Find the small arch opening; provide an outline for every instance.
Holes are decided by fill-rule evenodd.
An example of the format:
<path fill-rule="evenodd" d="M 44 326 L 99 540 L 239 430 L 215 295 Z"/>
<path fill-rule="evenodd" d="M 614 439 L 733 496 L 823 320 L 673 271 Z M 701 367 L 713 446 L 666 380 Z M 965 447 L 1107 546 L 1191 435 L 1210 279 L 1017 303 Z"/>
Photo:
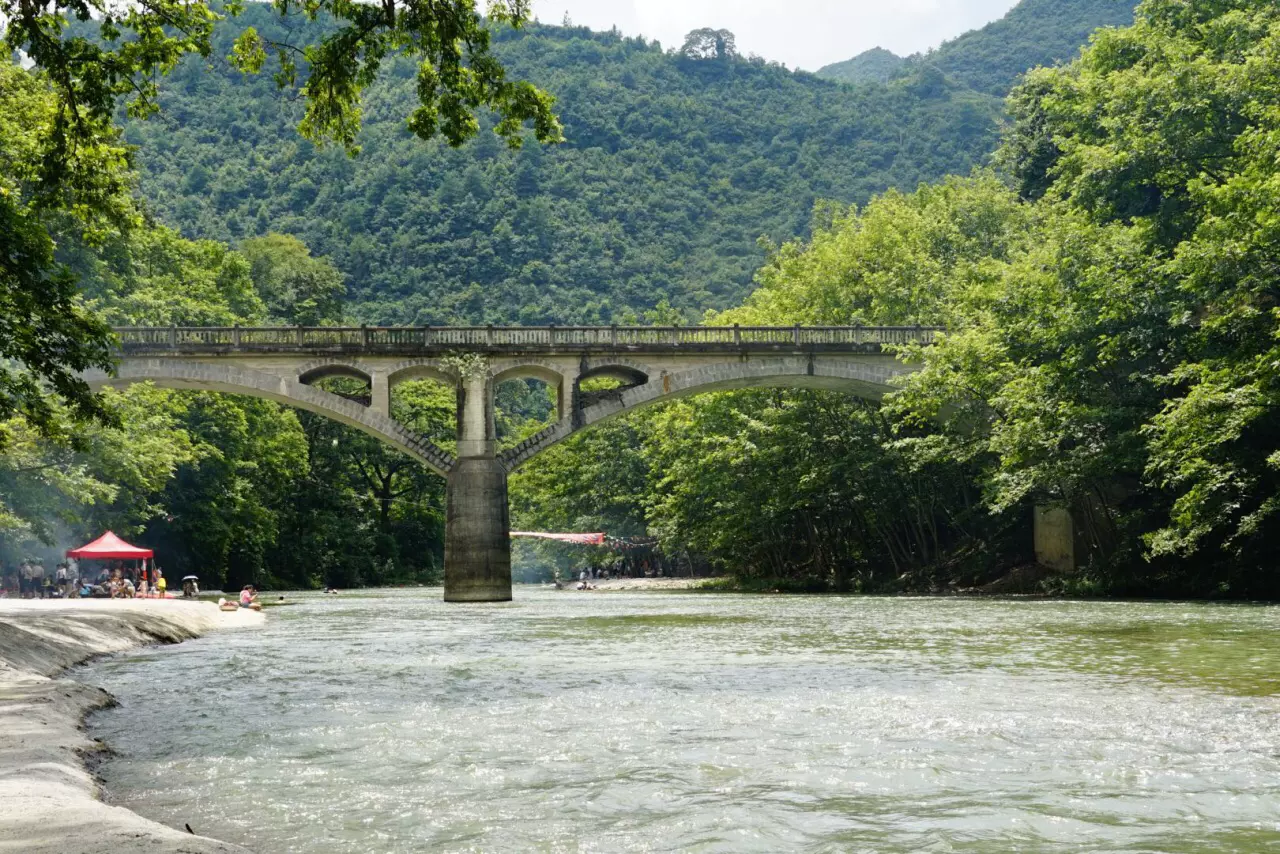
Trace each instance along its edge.
<path fill-rule="evenodd" d="M 500 362 L 495 365 L 491 379 L 496 433 L 500 448 L 509 448 L 554 423 L 565 415 L 565 377 L 554 363 L 537 360 L 528 360 L 515 364 Z"/>
<path fill-rule="evenodd" d="M 340 365 L 345 371 L 316 374 L 327 369 L 321 368 L 303 375 L 300 379 L 303 384 L 322 390 L 367 407 L 372 405 L 372 381 L 368 376 L 357 370 Z"/>
<path fill-rule="evenodd" d="M 388 380 L 390 386 L 393 391 L 401 383 L 416 381 L 427 380 L 451 387 L 456 386 L 457 378 L 452 372 L 441 365 L 435 360 L 423 360 L 423 361 L 405 364 L 396 367 L 389 373 Z"/>
<path fill-rule="evenodd" d="M 608 365 L 595 368 L 581 375 L 577 380 L 578 403 L 582 408 L 604 400 L 619 397 L 626 390 L 645 385 L 649 379 L 648 375 L 642 371 L 628 366 Z"/>
<path fill-rule="evenodd" d="M 580 387 L 588 381 L 607 380 L 616 380 L 617 384 L 611 387 L 627 386 L 632 387 L 648 383 L 649 375 L 640 369 L 625 365 L 603 365 L 591 369 L 583 373 L 579 378 Z M 593 389 L 597 387 L 593 385 Z"/>
<path fill-rule="evenodd" d="M 501 381 L 495 380 L 494 391 L 494 415 L 497 440 L 500 448 L 510 448 L 558 421 L 558 387 L 539 378 L 526 376 L 509 378 Z"/>
<path fill-rule="evenodd" d="M 402 379 L 390 387 L 390 414 L 393 420 L 418 435 L 426 438 L 446 452 L 453 454 L 457 451 L 457 415 L 458 391 L 452 379 L 439 379 L 429 373 L 414 379 Z"/>
<path fill-rule="evenodd" d="M 530 363 L 513 366 L 497 372 L 492 379 L 496 387 L 510 381 L 525 380 L 535 380 L 549 387 L 557 387 L 563 380 L 562 375 L 552 367 L 539 364 Z"/>
<path fill-rule="evenodd" d="M 301 373 L 298 378 L 299 382 L 306 385 L 316 385 L 324 380 L 332 378 L 344 378 L 362 381 L 365 386 L 371 386 L 372 381 L 370 375 L 352 365 L 338 364 L 329 364 L 316 367 Z"/>

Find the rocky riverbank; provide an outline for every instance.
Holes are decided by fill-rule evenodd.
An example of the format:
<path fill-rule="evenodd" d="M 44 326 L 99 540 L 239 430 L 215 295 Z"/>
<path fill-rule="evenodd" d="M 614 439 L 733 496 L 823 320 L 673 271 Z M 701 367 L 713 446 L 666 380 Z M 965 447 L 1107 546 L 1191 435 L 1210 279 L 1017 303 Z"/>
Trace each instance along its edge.
<path fill-rule="evenodd" d="M 85 767 L 84 757 L 103 748 L 83 731 L 85 715 L 111 702 L 111 696 L 100 689 L 60 677 L 63 670 L 95 656 L 121 652 L 142 644 L 184 641 L 223 627 L 261 625 L 263 615 L 247 611 L 226 614 L 207 602 L 119 600 L 47 601 L 0 600 L 0 852 L 31 854 L 131 854 L 144 851 L 159 854 L 246 854 L 243 848 L 174 830 L 100 801 L 96 782 Z"/>

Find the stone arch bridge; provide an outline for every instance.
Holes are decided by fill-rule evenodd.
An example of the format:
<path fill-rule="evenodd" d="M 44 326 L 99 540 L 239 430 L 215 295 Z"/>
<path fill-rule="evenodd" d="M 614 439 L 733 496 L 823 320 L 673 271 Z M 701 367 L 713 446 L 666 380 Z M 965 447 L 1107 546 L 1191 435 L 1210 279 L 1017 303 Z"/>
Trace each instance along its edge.
<path fill-rule="evenodd" d="M 894 346 L 932 343 L 937 330 L 917 327 L 612 327 L 269 327 L 118 327 L 118 366 L 115 375 L 91 374 L 86 377 L 95 388 L 145 382 L 168 388 L 210 390 L 266 398 L 333 418 L 367 433 L 408 454 L 447 478 L 445 599 L 451 601 L 506 601 L 511 595 L 507 473 L 568 436 L 627 411 L 701 392 L 767 386 L 834 389 L 877 400 L 892 389 L 894 379 L 914 369 L 893 355 Z M 391 390 L 402 381 L 425 377 L 457 388 L 457 454 L 451 454 L 391 419 Z M 495 442 L 494 393 L 500 382 L 534 377 L 555 390 L 558 421 L 515 447 L 499 453 Z M 356 378 L 366 386 L 366 395 L 347 398 L 314 385 L 333 375 Z M 608 390 L 589 390 L 598 376 L 616 381 Z"/>

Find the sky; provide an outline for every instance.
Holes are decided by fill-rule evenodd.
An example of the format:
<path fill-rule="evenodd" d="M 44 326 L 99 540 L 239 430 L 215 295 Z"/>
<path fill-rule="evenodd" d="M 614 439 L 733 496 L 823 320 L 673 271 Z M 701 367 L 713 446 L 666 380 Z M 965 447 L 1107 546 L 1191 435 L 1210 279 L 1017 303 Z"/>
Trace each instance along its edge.
<path fill-rule="evenodd" d="M 574 24 L 605 31 L 616 25 L 627 36 L 641 35 L 660 41 L 664 48 L 679 47 L 688 31 L 703 27 L 732 30 L 740 53 L 757 55 L 811 72 L 829 63 L 847 59 L 878 45 L 901 55 L 917 53 L 1003 16 L 1018 0 L 571 0 L 533 0 L 534 14 L 543 23 L 559 24 L 567 13 Z"/>

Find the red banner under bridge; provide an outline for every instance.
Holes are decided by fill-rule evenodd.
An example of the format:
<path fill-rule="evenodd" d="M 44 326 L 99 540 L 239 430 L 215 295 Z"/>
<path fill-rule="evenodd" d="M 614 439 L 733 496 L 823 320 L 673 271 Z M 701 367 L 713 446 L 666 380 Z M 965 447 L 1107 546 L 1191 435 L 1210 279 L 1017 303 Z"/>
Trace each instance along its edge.
<path fill-rule="evenodd" d="M 558 533 L 536 532 L 522 532 L 512 531 L 510 537 L 523 537 L 545 539 L 583 545 L 605 545 L 607 536 L 603 533 Z"/>

